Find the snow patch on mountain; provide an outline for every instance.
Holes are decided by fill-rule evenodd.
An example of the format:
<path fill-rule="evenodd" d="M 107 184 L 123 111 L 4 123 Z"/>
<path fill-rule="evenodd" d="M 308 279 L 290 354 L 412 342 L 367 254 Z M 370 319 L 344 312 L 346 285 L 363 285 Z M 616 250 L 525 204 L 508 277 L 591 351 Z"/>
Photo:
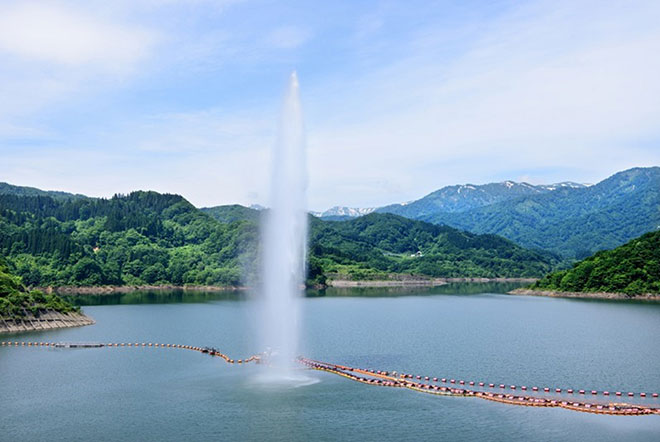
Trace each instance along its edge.
<path fill-rule="evenodd" d="M 324 217 L 336 216 L 357 217 L 361 216 L 366 215 L 374 211 L 377 208 L 354 208 L 343 206 L 336 206 L 322 212 L 312 212 L 312 215 L 323 218 Z"/>

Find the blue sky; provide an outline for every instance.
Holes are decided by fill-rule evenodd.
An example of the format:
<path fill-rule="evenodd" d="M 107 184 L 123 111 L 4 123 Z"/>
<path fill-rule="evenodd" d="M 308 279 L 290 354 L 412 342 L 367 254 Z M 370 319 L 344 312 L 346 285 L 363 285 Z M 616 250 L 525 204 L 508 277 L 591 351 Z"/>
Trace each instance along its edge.
<path fill-rule="evenodd" d="M 626 167 L 660 165 L 660 2 L 654 1 L 300 1 L 203 0 L 25 1 L 2 0 L 0 12 L 0 181 L 99 196 L 145 189 L 182 194 L 196 205 L 268 203 L 269 151 L 275 140 L 280 106 L 289 71 L 298 70 L 308 139 L 309 205 L 314 211 L 338 205 L 367 207 L 414 199 L 445 185 L 513 180 L 541 183 L 564 181 L 596 182 Z"/>

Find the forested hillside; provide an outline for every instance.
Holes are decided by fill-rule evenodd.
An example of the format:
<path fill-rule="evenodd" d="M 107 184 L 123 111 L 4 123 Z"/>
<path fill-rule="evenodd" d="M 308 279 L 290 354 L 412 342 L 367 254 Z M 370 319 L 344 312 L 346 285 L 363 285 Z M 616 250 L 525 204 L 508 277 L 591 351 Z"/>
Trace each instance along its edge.
<path fill-rule="evenodd" d="M 49 196 L 0 195 L 0 253 L 7 257 L 12 268 L 28 286 L 169 284 L 178 285 L 238 285 L 255 275 L 258 261 L 258 241 L 260 212 L 240 206 L 225 206 L 198 210 L 181 196 L 140 191 L 107 199 L 77 198 L 54 199 Z M 447 277 L 515 277 L 542 276 L 558 262 L 552 255 L 529 251 L 495 235 L 478 235 L 387 214 L 373 214 L 345 223 L 327 222 L 311 217 L 309 267 L 309 276 L 315 283 L 323 283 L 326 274 L 343 274 L 355 279 L 380 277 L 393 273 Z"/>
<path fill-rule="evenodd" d="M 54 294 L 45 294 L 37 290 L 28 291 L 22 283 L 21 278 L 11 273 L 4 259 L 0 257 L 0 316 L 5 320 L 19 318 L 23 316 L 27 313 L 34 315 L 38 315 L 40 311 L 55 311 L 64 313 L 80 310 Z"/>
<path fill-rule="evenodd" d="M 241 282 L 242 265 L 249 265 L 255 261 L 257 231 L 256 225 L 246 222 L 222 223 L 201 212 L 180 196 L 145 192 L 135 192 L 126 196 L 118 195 L 110 199 L 81 199 L 58 201 L 48 197 L 20 197 L 12 195 L 0 195 L 0 249 L 9 259 L 26 285 L 57 285 L 146 284 L 167 283 L 179 285 L 186 284 L 235 285 Z"/>
<path fill-rule="evenodd" d="M 329 274 L 336 273 L 353 275 L 357 277 L 370 277 L 374 272 L 401 273 L 439 277 L 536 277 L 544 274 L 559 262 L 559 257 L 522 248 L 503 238 L 495 235 L 477 235 L 451 228 L 408 219 L 397 215 L 373 213 L 350 221 L 322 221 L 314 218 L 311 227 L 310 256 Z"/>
<path fill-rule="evenodd" d="M 660 167 L 632 169 L 618 173 L 594 186 L 586 187 L 562 186 L 551 191 L 535 192 L 526 195 L 463 211 L 445 211 L 431 210 L 427 204 L 421 212 L 404 212 L 406 216 L 438 224 L 444 224 L 476 233 L 490 233 L 503 236 L 525 247 L 552 251 L 568 258 L 584 258 L 600 250 L 613 248 L 645 233 L 660 228 Z"/>
<path fill-rule="evenodd" d="M 533 287 L 534 289 L 563 291 L 568 292 L 601 292 L 624 293 L 631 295 L 651 293 L 660 293 L 660 231 L 646 234 L 612 250 L 599 252 L 592 256 L 575 264 L 572 269 L 555 272 L 538 281 Z"/>

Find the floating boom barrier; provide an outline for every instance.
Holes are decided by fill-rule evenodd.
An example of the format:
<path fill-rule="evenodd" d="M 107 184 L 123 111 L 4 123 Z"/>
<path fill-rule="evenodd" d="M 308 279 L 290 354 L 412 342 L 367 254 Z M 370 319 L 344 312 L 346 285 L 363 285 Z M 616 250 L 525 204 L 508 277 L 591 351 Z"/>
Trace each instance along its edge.
<path fill-rule="evenodd" d="M 265 354 L 259 354 L 251 356 L 245 359 L 233 359 L 213 347 L 201 347 L 177 344 L 168 344 L 139 342 L 131 343 L 80 343 L 58 342 L 31 342 L 9 341 L 1 341 L 0 346 L 33 347 L 70 348 L 106 348 L 129 347 L 152 348 L 159 348 L 182 349 L 196 351 L 224 359 L 227 363 L 234 364 L 240 364 L 253 362 L 260 363 Z"/>
<path fill-rule="evenodd" d="M 516 394 L 496 393 L 465 388 L 437 385 L 421 382 L 422 379 L 429 380 L 438 378 L 417 379 L 408 374 L 350 367 L 303 358 L 299 358 L 300 362 L 311 369 L 328 372 L 345 377 L 358 382 L 387 387 L 404 388 L 428 394 L 461 397 L 473 397 L 511 405 L 542 407 L 557 407 L 575 411 L 598 414 L 617 415 L 660 415 L 660 408 L 643 405 L 620 403 L 603 403 L 584 401 L 573 401 L 522 394 Z M 658 397 L 656 393 L 651 397 Z"/>
<path fill-rule="evenodd" d="M 418 375 L 352 367 L 299 357 L 297 361 L 307 368 L 330 373 L 364 384 L 394 388 L 404 388 L 423 393 L 443 396 L 464 397 L 472 397 L 512 405 L 538 407 L 556 407 L 574 411 L 619 416 L 660 415 L 660 408 L 641 404 L 617 403 L 604 403 L 596 401 L 568 400 L 557 398 L 536 396 L 527 392 L 575 394 L 576 390 L 544 387 L 544 388 L 519 386 L 469 381 L 467 385 L 474 388 L 466 388 L 466 381 Z M 108 348 L 129 347 L 191 350 L 221 358 L 229 364 L 268 363 L 268 354 L 264 353 L 254 355 L 244 359 L 235 359 L 231 358 L 214 347 L 201 347 L 177 344 L 145 343 L 82 343 L 2 341 L 0 346 L 66 348 Z M 592 396 L 609 396 L 609 391 L 577 390 L 578 395 L 586 396 L 587 392 Z M 627 397 L 633 396 L 658 398 L 658 393 L 647 394 L 628 392 Z M 499 388 L 499 394 L 485 389 Z M 520 387 L 521 393 L 507 393 L 506 390 L 517 391 Z M 623 392 L 615 391 L 614 396 L 622 396 Z M 484 388 L 480 391 L 476 386 Z"/>

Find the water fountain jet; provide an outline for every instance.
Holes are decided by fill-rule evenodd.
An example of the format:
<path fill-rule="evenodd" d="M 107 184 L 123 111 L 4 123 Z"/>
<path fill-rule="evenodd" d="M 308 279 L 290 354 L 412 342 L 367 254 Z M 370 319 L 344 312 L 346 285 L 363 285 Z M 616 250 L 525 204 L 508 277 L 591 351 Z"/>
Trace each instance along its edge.
<path fill-rule="evenodd" d="M 306 268 L 307 222 L 306 192 L 307 184 L 305 144 L 297 74 L 294 70 L 289 79 L 288 89 L 284 102 L 278 138 L 273 151 L 270 194 L 270 209 L 267 214 L 262 229 L 262 277 L 260 297 L 262 310 L 260 318 L 261 346 L 272 351 L 271 362 L 273 370 L 268 370 L 269 382 L 278 381 L 298 383 L 307 379 L 302 377 L 294 362 L 298 350 L 299 300 L 302 295 Z"/>

